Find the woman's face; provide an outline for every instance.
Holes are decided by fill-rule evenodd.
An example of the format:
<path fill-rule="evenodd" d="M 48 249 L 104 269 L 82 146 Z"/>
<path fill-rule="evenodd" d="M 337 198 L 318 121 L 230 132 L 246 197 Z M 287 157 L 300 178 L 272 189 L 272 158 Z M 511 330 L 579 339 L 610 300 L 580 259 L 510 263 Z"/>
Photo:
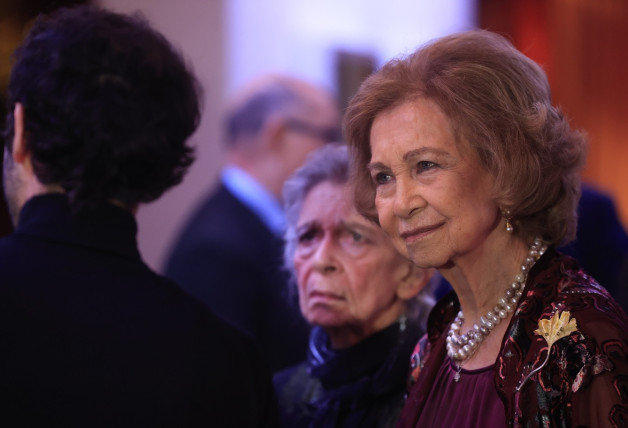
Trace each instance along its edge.
<path fill-rule="evenodd" d="M 425 98 L 410 101 L 378 114 L 373 123 L 370 136 L 372 155 L 369 169 L 376 188 L 375 204 L 381 225 L 391 237 L 396 248 L 421 267 L 446 267 L 458 262 L 460 257 L 470 256 L 469 261 L 481 255 L 483 246 L 496 232 L 501 216 L 498 207 L 491 195 L 493 180 L 491 174 L 482 168 L 476 156 L 464 142 L 457 144 L 447 118 L 436 104 Z"/>
<path fill-rule="evenodd" d="M 322 326 L 329 334 L 334 347 L 340 348 L 349 346 L 395 322 L 405 309 L 402 289 L 415 275 L 411 263 L 397 252 L 384 232 L 378 227 L 359 215 L 353 206 L 347 186 L 324 181 L 312 188 L 304 200 L 296 228 L 298 241 L 294 256 L 294 265 L 296 270 L 299 293 L 300 307 L 303 315 L 310 324 Z M 413 294 L 418 294 L 419 287 Z"/>

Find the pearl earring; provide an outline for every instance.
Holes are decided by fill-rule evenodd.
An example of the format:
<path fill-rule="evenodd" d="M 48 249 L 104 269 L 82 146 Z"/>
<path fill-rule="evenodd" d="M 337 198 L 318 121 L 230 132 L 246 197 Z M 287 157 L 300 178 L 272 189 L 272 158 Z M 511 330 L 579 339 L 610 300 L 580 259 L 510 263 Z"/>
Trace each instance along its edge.
<path fill-rule="evenodd" d="M 514 228 L 510 220 L 512 219 L 511 214 L 509 210 L 504 210 L 503 209 L 502 214 L 505 219 L 506 223 L 505 224 L 505 229 L 508 233 L 512 233 L 514 230 Z"/>

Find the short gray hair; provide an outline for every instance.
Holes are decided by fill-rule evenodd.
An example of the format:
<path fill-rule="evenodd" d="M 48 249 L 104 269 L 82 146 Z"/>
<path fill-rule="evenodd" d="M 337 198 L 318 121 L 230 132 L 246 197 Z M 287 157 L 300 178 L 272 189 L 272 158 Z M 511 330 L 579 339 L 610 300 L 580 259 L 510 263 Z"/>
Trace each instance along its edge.
<path fill-rule="evenodd" d="M 330 182 L 341 185 L 349 183 L 349 155 L 346 145 L 338 143 L 331 143 L 311 153 L 304 164 L 298 169 L 293 174 L 285 183 L 283 189 L 283 198 L 286 217 L 286 229 L 284 239 L 285 243 L 284 252 L 284 266 L 291 276 L 291 285 L 296 284 L 296 279 L 293 258 L 298 241 L 296 230 L 298 220 L 303 202 L 313 187 L 323 182 Z M 423 290 L 413 299 L 406 302 L 406 316 L 411 319 L 418 320 L 424 330 L 428 314 L 435 302 L 434 293 L 437 282 L 433 277 Z"/>

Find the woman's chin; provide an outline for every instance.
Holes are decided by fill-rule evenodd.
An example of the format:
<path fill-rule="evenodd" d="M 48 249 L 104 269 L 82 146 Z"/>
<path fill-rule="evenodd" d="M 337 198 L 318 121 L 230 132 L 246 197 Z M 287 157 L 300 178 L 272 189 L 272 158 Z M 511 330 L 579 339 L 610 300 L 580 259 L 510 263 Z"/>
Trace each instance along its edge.
<path fill-rule="evenodd" d="M 341 328 L 347 324 L 347 320 L 344 315 L 332 310 L 318 308 L 310 311 L 306 318 L 309 324 L 315 326 L 319 326 L 325 330 L 332 329 L 337 329 Z"/>

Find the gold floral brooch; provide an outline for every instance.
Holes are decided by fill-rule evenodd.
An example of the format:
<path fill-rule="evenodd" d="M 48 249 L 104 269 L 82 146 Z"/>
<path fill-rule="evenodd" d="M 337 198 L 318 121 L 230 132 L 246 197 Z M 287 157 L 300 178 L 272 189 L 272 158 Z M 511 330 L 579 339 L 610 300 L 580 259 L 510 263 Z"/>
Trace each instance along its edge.
<path fill-rule="evenodd" d="M 561 314 L 556 313 L 549 319 L 543 319 L 539 320 L 538 328 L 534 332 L 544 338 L 548 345 L 546 358 L 541 365 L 531 371 L 516 388 L 516 391 L 519 391 L 525 383 L 528 380 L 536 373 L 544 367 L 548 361 L 551 352 L 551 348 L 554 343 L 560 339 L 568 336 L 577 331 L 577 326 L 576 319 L 571 317 L 571 313 L 568 311 L 563 311 Z"/>

